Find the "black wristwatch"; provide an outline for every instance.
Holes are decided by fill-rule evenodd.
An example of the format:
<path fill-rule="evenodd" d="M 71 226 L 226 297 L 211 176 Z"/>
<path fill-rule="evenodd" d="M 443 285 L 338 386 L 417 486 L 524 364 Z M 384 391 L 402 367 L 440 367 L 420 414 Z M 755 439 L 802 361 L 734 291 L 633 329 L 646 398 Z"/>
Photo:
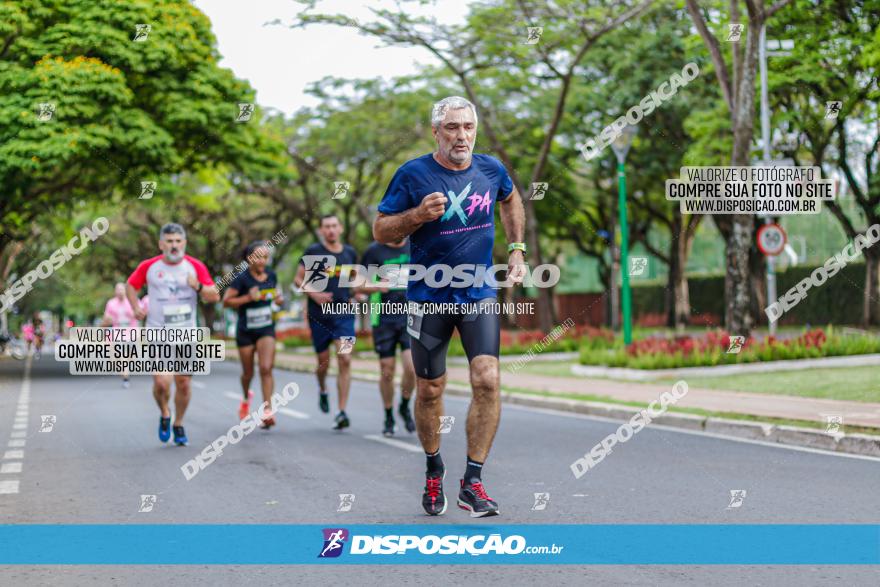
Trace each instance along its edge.
<path fill-rule="evenodd" d="M 197 293 L 199 293 L 201 292 L 204 286 L 203 285 L 200 281 L 199 283 L 199 286 L 197 290 L 196 289 Z"/>

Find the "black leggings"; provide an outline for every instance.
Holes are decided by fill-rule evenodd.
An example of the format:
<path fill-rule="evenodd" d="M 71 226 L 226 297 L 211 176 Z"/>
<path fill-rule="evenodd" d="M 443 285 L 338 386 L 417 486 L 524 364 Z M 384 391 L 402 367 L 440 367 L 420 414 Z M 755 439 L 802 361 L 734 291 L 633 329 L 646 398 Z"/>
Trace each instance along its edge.
<path fill-rule="evenodd" d="M 467 307 L 467 311 L 436 313 L 425 313 L 420 316 L 418 312 L 409 314 L 407 327 L 411 340 L 411 350 L 416 376 L 425 379 L 435 379 L 442 376 L 446 371 L 446 356 L 453 329 L 458 329 L 465 352 L 469 361 L 480 355 L 499 356 L 500 338 L 500 320 L 495 299 L 485 299 L 478 302 L 460 306 L 460 308 Z M 418 304 L 420 311 L 424 304 Z"/>

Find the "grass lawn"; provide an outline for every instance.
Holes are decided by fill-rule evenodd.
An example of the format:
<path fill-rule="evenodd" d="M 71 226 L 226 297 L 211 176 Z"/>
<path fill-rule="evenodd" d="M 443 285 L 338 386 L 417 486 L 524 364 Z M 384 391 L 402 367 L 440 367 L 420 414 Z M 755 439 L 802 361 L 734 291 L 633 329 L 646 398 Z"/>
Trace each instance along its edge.
<path fill-rule="evenodd" d="M 518 372 L 541 375 L 572 377 L 574 376 L 571 371 L 571 367 L 577 363 L 570 361 L 531 361 L 516 371 Z M 507 371 L 508 365 L 502 363 L 500 367 L 501 371 L 509 376 L 510 372 Z"/>
<path fill-rule="evenodd" d="M 880 402 L 880 367 L 853 367 L 851 368 L 824 368 L 766 373 L 751 373 L 710 377 L 687 377 L 688 386 L 695 388 L 748 392 L 870 402 Z M 570 369 L 573 363 L 565 361 L 542 362 L 534 361 L 519 369 L 524 373 L 551 376 L 572 376 Z M 677 378 L 658 379 L 641 382 L 629 382 L 636 386 L 640 383 L 673 383 Z"/>
<path fill-rule="evenodd" d="M 871 402 L 880 402 L 880 367 L 852 367 L 850 368 L 823 368 L 767 373 L 751 373 L 713 377 L 687 377 L 689 386 L 697 388 L 740 391 L 808 397 Z M 656 381 L 673 382 L 673 378 Z"/>

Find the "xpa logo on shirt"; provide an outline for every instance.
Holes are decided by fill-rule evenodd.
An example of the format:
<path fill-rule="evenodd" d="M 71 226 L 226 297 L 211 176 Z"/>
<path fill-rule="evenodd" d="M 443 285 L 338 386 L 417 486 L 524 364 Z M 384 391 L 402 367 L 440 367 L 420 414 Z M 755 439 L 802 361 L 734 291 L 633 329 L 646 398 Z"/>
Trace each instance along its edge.
<path fill-rule="evenodd" d="M 488 214 L 492 201 L 489 190 L 482 196 L 476 191 L 468 197 L 467 193 L 471 190 L 472 184 L 470 181 L 460 193 L 456 195 L 452 190 L 448 190 L 448 194 L 450 205 L 440 220 L 444 222 L 452 218 L 454 213 L 461 220 L 462 224 L 466 226 L 476 210 L 483 211 Z M 461 206 L 466 197 L 471 202 L 466 210 Z"/>

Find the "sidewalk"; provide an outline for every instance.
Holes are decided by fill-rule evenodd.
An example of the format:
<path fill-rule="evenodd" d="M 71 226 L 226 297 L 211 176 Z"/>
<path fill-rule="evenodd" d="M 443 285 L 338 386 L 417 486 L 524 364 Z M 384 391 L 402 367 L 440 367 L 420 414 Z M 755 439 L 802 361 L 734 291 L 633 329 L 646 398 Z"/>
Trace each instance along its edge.
<path fill-rule="evenodd" d="M 724 412 L 771 418 L 826 422 L 826 415 L 842 415 L 844 426 L 880 427 L 880 403 L 874 403 L 741 392 L 710 390 L 690 388 L 688 394 L 676 403 L 676 407 L 697 408 L 712 412 Z M 620 402 L 636 402 L 647 404 L 657 399 L 660 392 L 669 390 L 671 386 L 665 385 L 613 381 L 583 377 L 561 377 L 507 372 L 502 365 L 501 372 L 502 389 L 544 392 L 564 398 L 571 395 L 588 395 L 607 398 Z M 283 352 L 278 354 L 278 366 L 310 370 L 314 369 L 315 359 L 311 354 Z M 469 379 L 467 367 L 451 364 L 447 368 L 448 382 L 467 386 Z M 378 370 L 378 361 L 353 357 L 352 362 L 353 370 L 375 374 Z"/>

